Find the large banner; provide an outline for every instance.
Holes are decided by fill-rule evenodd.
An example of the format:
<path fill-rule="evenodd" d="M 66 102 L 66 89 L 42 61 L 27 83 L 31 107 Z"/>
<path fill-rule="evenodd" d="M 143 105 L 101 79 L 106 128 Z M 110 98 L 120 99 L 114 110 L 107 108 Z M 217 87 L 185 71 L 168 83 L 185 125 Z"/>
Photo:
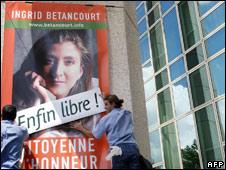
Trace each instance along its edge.
<path fill-rule="evenodd" d="M 75 128 L 77 123 L 81 123 L 87 129 L 92 130 L 95 124 L 103 115 L 103 102 L 100 97 L 100 92 L 109 94 L 107 33 L 106 12 L 105 6 L 97 5 L 85 5 L 54 3 L 43 3 L 35 2 L 31 3 L 19 2 L 6 2 L 4 39 L 2 69 L 1 92 L 1 108 L 6 104 L 14 104 L 18 107 L 17 123 L 28 128 L 30 134 L 30 138 L 25 144 L 25 154 L 23 167 L 27 169 L 88 169 L 111 168 L 111 162 L 105 160 L 108 150 L 108 144 L 105 136 L 98 140 L 87 136 L 79 131 Z"/>

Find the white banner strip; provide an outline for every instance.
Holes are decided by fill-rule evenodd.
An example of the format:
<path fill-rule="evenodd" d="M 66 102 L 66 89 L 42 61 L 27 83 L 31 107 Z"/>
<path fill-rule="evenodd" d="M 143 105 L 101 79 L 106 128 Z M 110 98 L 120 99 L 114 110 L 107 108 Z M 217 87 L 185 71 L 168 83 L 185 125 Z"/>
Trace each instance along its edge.
<path fill-rule="evenodd" d="M 49 102 L 36 106 L 20 111 L 17 114 L 16 122 L 20 125 L 25 127 L 28 129 L 28 133 L 31 134 L 48 128 L 56 126 L 76 120 L 103 112 L 105 112 L 103 99 L 100 96 L 100 88 L 96 88 L 85 92 L 81 93 L 61 99 Z"/>

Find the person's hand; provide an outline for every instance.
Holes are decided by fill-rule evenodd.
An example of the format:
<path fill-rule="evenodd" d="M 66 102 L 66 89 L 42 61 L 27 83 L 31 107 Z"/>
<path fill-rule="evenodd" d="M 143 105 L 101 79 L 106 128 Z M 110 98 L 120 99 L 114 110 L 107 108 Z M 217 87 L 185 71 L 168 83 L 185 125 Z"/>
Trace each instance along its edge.
<path fill-rule="evenodd" d="M 105 92 L 102 92 L 98 95 L 103 99 L 106 97 Z"/>
<path fill-rule="evenodd" d="M 32 88 L 36 90 L 39 94 L 43 101 L 43 102 L 47 102 L 53 100 L 57 99 L 56 98 L 50 91 L 45 88 L 46 84 L 45 80 L 39 75 L 35 72 L 31 71 L 27 71 L 25 74 L 25 76 L 29 81 L 31 84 Z"/>
<path fill-rule="evenodd" d="M 67 127 L 74 129 L 76 129 L 82 131 L 84 128 L 82 124 L 82 122 L 80 119 L 79 121 L 75 121 L 67 124 Z"/>
<path fill-rule="evenodd" d="M 69 128 L 78 130 L 86 136 L 89 137 L 93 137 L 93 135 L 91 131 L 92 130 L 87 129 L 84 127 L 83 126 L 82 122 L 83 121 L 79 120 L 77 121 L 76 121 L 66 124 L 66 127 Z"/>

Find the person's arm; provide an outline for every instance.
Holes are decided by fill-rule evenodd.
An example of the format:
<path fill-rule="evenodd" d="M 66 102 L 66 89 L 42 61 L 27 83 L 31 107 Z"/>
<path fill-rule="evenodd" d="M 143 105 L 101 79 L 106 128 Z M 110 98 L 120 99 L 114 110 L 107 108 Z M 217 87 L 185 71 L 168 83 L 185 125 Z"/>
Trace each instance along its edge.
<path fill-rule="evenodd" d="M 108 128 L 108 120 L 106 116 L 102 117 L 98 122 L 96 122 L 95 126 L 92 131 L 93 136 L 98 139 L 102 137 L 103 134 L 107 132 Z"/>
<path fill-rule="evenodd" d="M 81 121 L 77 121 L 79 122 L 76 122 L 72 124 L 70 124 L 70 127 L 76 129 L 80 131 L 84 134 L 89 137 L 94 137 L 91 130 L 89 130 L 84 127 L 83 126 Z"/>
<path fill-rule="evenodd" d="M 23 144 L 22 151 L 21 152 L 21 156 L 19 162 L 19 166 L 22 170 L 23 166 L 22 168 L 24 159 L 25 148 L 25 145 Z M 24 138 L 23 139 L 23 143 L 27 140 L 28 140 L 29 136 L 28 131 L 26 128 L 21 126 Z"/>
<path fill-rule="evenodd" d="M 23 138 L 23 142 L 27 140 L 28 140 L 28 139 L 30 136 L 28 132 L 28 129 L 26 127 L 20 126 L 22 128 Z"/>
<path fill-rule="evenodd" d="M 23 146 L 21 154 L 21 157 L 19 161 L 19 165 L 20 169 L 24 168 L 21 166 L 23 166 L 24 154 L 25 151 L 24 146 Z"/>

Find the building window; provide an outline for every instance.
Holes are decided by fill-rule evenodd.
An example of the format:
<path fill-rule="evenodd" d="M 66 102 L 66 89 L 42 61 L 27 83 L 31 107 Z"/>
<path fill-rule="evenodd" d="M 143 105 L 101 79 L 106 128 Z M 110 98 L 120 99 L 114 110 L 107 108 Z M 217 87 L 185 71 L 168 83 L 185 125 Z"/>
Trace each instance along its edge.
<path fill-rule="evenodd" d="M 153 11 L 151 11 L 148 15 L 148 19 L 149 27 L 151 27 L 159 18 L 160 17 L 159 6 L 156 6 Z"/>
<path fill-rule="evenodd" d="M 186 78 L 183 79 L 173 85 L 173 92 L 174 100 L 175 110 L 176 116 L 189 112 L 191 109 L 189 97 L 188 87 L 187 80 Z"/>
<path fill-rule="evenodd" d="M 219 1 L 136 1 L 137 20 L 139 33 L 140 53 L 143 77 L 149 132 L 151 154 L 150 158 L 154 168 L 159 169 L 163 168 L 170 169 L 182 168 L 187 169 L 194 169 L 207 168 L 207 161 L 222 160 L 225 146 L 225 59 L 225 2 Z"/>
<path fill-rule="evenodd" d="M 206 35 L 219 26 L 223 23 L 225 22 L 225 4 L 223 4 L 215 10 L 205 18 L 202 21 L 203 34 L 204 36 Z"/>
<path fill-rule="evenodd" d="M 213 161 L 218 160 L 216 161 L 222 160 L 221 152 L 220 147 L 219 139 L 217 131 L 216 123 L 213 110 L 212 105 L 211 105 L 196 112 L 195 113 L 197 128 L 200 143 L 201 151 L 202 155 L 203 165 L 206 170 L 207 166 L 207 162 L 210 160 Z"/>
<path fill-rule="evenodd" d="M 176 12 L 175 8 L 163 18 L 164 29 L 166 42 L 167 52 L 168 56 L 168 60 L 169 62 L 171 61 L 178 56 L 182 52 L 180 40 L 178 25 L 178 21 L 177 19 Z M 166 1 L 162 2 L 165 3 L 165 2 Z"/>
<path fill-rule="evenodd" d="M 174 3 L 174 1 L 160 1 L 161 5 L 161 10 L 163 15 Z"/>
<path fill-rule="evenodd" d="M 178 121 L 178 129 L 180 145 L 182 159 L 183 165 L 183 169 L 200 169 L 200 163 L 199 159 L 197 141 L 195 132 L 195 128 L 192 115 L 189 115 L 184 118 Z M 183 107 L 182 105 L 181 107 Z"/>
<path fill-rule="evenodd" d="M 158 94 L 158 106 L 159 112 L 160 122 L 161 124 L 173 118 L 173 113 L 172 108 L 171 97 L 169 88 L 167 89 L 162 92 Z"/>
<path fill-rule="evenodd" d="M 162 30 L 160 22 L 152 29 L 151 28 L 150 34 L 150 38 L 152 51 L 153 63 L 155 72 L 156 72 L 160 69 L 165 66 L 166 63 L 165 58 L 165 53 L 164 49 L 163 40 Z"/>
<path fill-rule="evenodd" d="M 207 75 L 205 66 L 203 66 L 189 75 L 190 80 L 191 90 L 193 102 L 194 107 L 198 106 L 210 100 L 210 91 L 208 83 Z"/>
<path fill-rule="evenodd" d="M 182 57 L 181 59 L 180 59 L 170 66 L 170 73 L 171 81 L 175 80 L 177 78 L 185 73 L 184 62 Z"/>
<path fill-rule="evenodd" d="M 166 69 L 160 73 L 155 77 L 156 79 L 156 85 L 157 91 L 163 87 L 168 84 L 169 81 L 168 80 L 167 69 Z"/>
<path fill-rule="evenodd" d="M 186 58 L 188 70 L 192 69 L 194 67 L 199 64 L 204 60 L 204 56 L 202 46 L 200 45 L 188 53 L 186 54 Z"/>
<path fill-rule="evenodd" d="M 150 77 L 154 75 L 154 71 L 153 66 L 151 62 L 149 62 L 142 67 L 143 79 L 144 82 L 148 80 Z"/>
<path fill-rule="evenodd" d="M 202 16 L 204 14 L 216 4 L 220 1 L 198 1 L 198 4 L 200 16 Z"/>
<path fill-rule="evenodd" d="M 184 42 L 184 46 L 185 50 L 186 50 L 196 43 L 200 40 L 198 27 L 197 20 L 195 13 L 194 2 L 192 1 L 182 1 L 184 2 L 180 2 L 178 6 L 179 8 L 179 12 L 181 25 L 183 37 Z"/>
<path fill-rule="evenodd" d="M 153 77 L 151 80 L 146 83 L 145 83 L 144 87 L 145 93 L 145 98 L 147 99 L 151 96 L 156 92 L 155 84 L 155 80 Z"/>
<path fill-rule="evenodd" d="M 144 4 L 142 4 L 136 11 L 137 22 L 145 15 L 145 11 Z"/>
<path fill-rule="evenodd" d="M 216 97 L 221 95 L 225 94 L 225 54 L 223 54 L 221 55 L 215 59 L 213 60 L 209 63 L 211 74 L 212 81 L 213 85 L 214 94 Z"/>
<path fill-rule="evenodd" d="M 222 49 L 225 48 L 225 28 L 222 29 L 213 35 L 205 41 L 206 50 L 207 54 L 207 57 L 210 57 Z"/>
<path fill-rule="evenodd" d="M 144 19 L 138 24 L 139 36 L 141 36 L 147 29 L 146 18 L 142 18 Z"/>
<path fill-rule="evenodd" d="M 146 102 L 147 113 L 148 117 L 148 124 L 150 128 L 154 128 L 158 123 L 157 118 L 158 117 L 157 114 L 157 98 L 155 97 L 150 100 Z"/>
<path fill-rule="evenodd" d="M 147 34 L 144 34 L 146 35 L 142 37 L 140 41 L 140 49 L 141 63 L 143 64 L 150 58 L 149 45 L 149 40 Z"/>
<path fill-rule="evenodd" d="M 221 137 L 222 135 L 222 140 L 225 141 L 225 99 L 223 99 L 217 102 L 217 109 L 219 117 L 220 123 L 221 135 L 222 133 Z"/>
<path fill-rule="evenodd" d="M 136 7 L 140 5 L 139 4 L 143 1 L 135 1 L 136 3 Z"/>
<path fill-rule="evenodd" d="M 161 151 L 160 138 L 159 130 L 157 130 L 155 131 L 150 133 L 149 137 L 150 139 L 151 156 L 151 163 L 153 164 L 158 163 L 162 161 Z"/>
<path fill-rule="evenodd" d="M 146 1 L 147 12 L 158 2 L 156 1 Z"/>
<path fill-rule="evenodd" d="M 174 124 L 170 124 L 162 128 L 162 137 L 163 149 L 164 153 L 165 165 L 166 169 L 180 169 L 179 157 L 177 145 L 176 136 L 175 128 Z"/>

